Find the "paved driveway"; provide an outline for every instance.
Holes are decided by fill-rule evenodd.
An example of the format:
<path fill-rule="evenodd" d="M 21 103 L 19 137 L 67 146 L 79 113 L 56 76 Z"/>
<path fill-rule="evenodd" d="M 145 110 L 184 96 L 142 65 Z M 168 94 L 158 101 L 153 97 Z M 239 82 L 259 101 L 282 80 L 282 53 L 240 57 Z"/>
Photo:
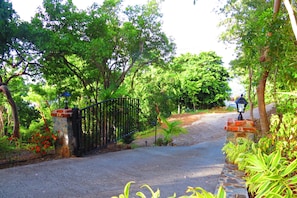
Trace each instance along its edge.
<path fill-rule="evenodd" d="M 131 150 L 102 154 L 81 158 L 74 158 L 50 161 L 41 163 L 5 169 L 0 169 L 0 197 L 6 198 L 31 197 L 48 197 L 52 198 L 56 197 L 67 198 L 73 197 L 98 198 L 107 198 L 122 193 L 125 184 L 130 181 L 134 181 L 137 183 L 132 186 L 132 195 L 139 191 L 142 184 L 149 184 L 155 191 L 158 187 L 161 192 L 161 198 L 172 196 L 175 191 L 178 196 L 183 195 L 188 186 L 199 186 L 211 192 L 215 192 L 216 185 L 224 164 L 224 158 L 221 149 L 225 141 L 225 136 L 224 125 L 229 117 L 237 117 L 237 113 L 228 113 L 226 114 L 209 114 L 201 116 L 199 120 L 188 126 L 189 134 L 180 136 L 175 142 L 179 146 L 171 147 L 143 147 Z M 146 191 L 142 190 L 149 198 L 150 194 Z M 187 139 L 188 144 L 184 144 L 184 139 Z"/>
<path fill-rule="evenodd" d="M 120 194 L 123 190 L 125 184 L 129 181 L 134 181 L 137 183 L 131 187 L 135 193 L 141 184 L 149 184 L 155 189 L 160 188 L 161 192 L 161 197 L 167 197 L 171 195 L 175 192 L 179 195 L 182 195 L 188 186 L 200 186 L 213 193 L 217 184 L 218 177 L 222 170 L 224 158 L 220 150 L 224 142 L 224 138 L 219 140 L 202 143 L 190 146 L 168 147 L 147 147 L 110 153 L 101 154 L 96 156 L 58 160 L 0 170 L 0 197 L 60 197 L 92 197 L 105 198 Z"/>
<path fill-rule="evenodd" d="M 0 197 L 7 197 L 11 198 L 24 197 L 94 197 L 105 198 L 120 194 L 123 190 L 125 184 L 130 181 L 137 182 L 132 186 L 133 196 L 136 191 L 140 190 L 139 186 L 143 184 L 149 184 L 155 190 L 160 187 L 161 193 L 161 197 L 167 197 L 176 192 L 178 196 L 183 194 L 188 186 L 199 186 L 204 188 L 209 191 L 214 192 L 217 184 L 218 177 L 222 170 L 224 158 L 220 150 L 224 142 L 224 137 L 215 141 L 211 141 L 189 146 L 165 147 L 146 147 L 130 150 L 103 154 L 81 158 L 74 158 L 50 161 L 41 163 L 5 169 L 0 169 Z"/>

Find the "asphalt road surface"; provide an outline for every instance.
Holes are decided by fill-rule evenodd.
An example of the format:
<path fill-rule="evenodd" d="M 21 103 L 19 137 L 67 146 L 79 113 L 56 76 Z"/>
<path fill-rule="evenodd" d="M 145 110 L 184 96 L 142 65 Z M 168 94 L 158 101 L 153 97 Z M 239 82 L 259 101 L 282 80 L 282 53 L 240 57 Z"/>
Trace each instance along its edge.
<path fill-rule="evenodd" d="M 237 113 L 226 113 L 224 114 L 207 114 L 200 117 L 199 120 L 188 126 L 189 134 L 181 136 L 175 140 L 177 146 L 159 147 L 148 146 L 130 150 L 100 154 L 87 157 L 63 159 L 4 169 L 0 169 L 0 198 L 7 198 L 36 197 L 51 198 L 74 198 L 78 197 L 89 198 L 107 198 L 122 193 L 126 183 L 130 181 L 135 181 L 131 188 L 131 197 L 136 197 L 135 192 L 140 191 L 146 193 L 147 197 L 151 197 L 148 191 L 140 188 L 141 185 L 146 184 L 150 185 L 155 191 L 159 188 L 161 192 L 161 198 L 171 196 L 174 192 L 179 196 L 184 195 L 188 186 L 196 187 L 199 186 L 210 192 L 215 192 L 218 179 L 224 165 L 225 159 L 221 151 L 221 149 L 225 142 L 226 133 L 223 129 L 228 118 L 232 117 L 236 118 Z"/>

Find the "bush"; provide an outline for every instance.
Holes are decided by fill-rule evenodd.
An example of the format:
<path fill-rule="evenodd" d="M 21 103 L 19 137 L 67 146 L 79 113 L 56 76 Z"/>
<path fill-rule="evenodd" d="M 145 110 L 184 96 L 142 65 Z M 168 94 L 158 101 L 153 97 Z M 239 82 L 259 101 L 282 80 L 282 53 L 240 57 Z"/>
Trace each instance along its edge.
<path fill-rule="evenodd" d="M 179 125 L 182 123 L 180 121 L 176 121 L 170 122 L 165 118 L 162 118 L 161 116 L 161 120 L 165 127 L 162 127 L 162 131 L 161 132 L 163 135 L 163 145 L 167 145 L 173 142 L 173 136 L 182 134 L 187 133 L 187 130 Z"/>
<path fill-rule="evenodd" d="M 190 193 L 190 195 L 186 195 L 179 197 L 182 198 L 226 198 L 226 193 L 221 186 L 219 189 L 217 195 L 213 195 L 212 193 L 208 192 L 202 188 L 198 187 L 192 188 L 194 187 L 188 187 L 186 193 Z M 118 196 L 114 196 L 111 198 L 129 198 L 130 196 L 130 190 L 131 184 L 136 183 L 132 181 L 129 181 L 124 188 L 124 192 Z M 161 194 L 160 190 L 158 188 L 155 192 L 149 185 L 145 184 L 146 185 L 142 185 L 141 188 L 146 188 L 150 191 L 151 195 L 152 198 L 160 198 Z M 140 191 L 136 193 L 137 196 L 141 198 L 146 198 L 146 195 L 142 192 Z M 176 194 L 174 192 L 173 196 L 169 197 L 170 198 L 176 198 Z"/>
<path fill-rule="evenodd" d="M 131 133 L 127 135 L 122 138 L 121 141 L 126 144 L 130 144 L 131 143 L 135 140 L 134 135 L 135 134 Z"/>
<path fill-rule="evenodd" d="M 4 137 L 0 137 L 0 153 L 4 153 L 12 150 L 15 148 L 14 146 L 7 136 L 2 136 Z"/>
<path fill-rule="evenodd" d="M 53 133 L 48 129 L 47 129 L 43 132 L 38 132 L 32 135 L 30 142 L 32 144 L 30 147 L 30 149 L 36 153 L 40 153 L 41 155 L 45 155 L 49 152 L 48 151 L 52 149 L 52 146 L 54 146 L 58 136 L 56 135 L 58 134 Z"/>
<path fill-rule="evenodd" d="M 261 138 L 257 144 L 246 139 L 238 139 L 236 145 L 230 142 L 224 145 L 223 150 L 226 155 L 226 157 L 230 162 L 238 164 L 238 168 L 246 172 L 246 183 L 250 192 L 257 197 L 295 197 L 297 186 L 297 149 L 296 145 L 297 143 L 296 139 L 297 135 L 296 119 L 294 114 L 288 113 L 282 116 L 272 115 L 270 130 L 268 136 Z"/>

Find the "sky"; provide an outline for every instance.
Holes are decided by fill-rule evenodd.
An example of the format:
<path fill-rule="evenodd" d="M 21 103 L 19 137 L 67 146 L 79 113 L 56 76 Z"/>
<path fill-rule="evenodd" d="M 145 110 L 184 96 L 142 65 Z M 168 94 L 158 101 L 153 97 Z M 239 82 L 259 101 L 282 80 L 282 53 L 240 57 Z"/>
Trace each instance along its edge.
<path fill-rule="evenodd" d="M 161 6 L 161 11 L 163 15 L 163 29 L 166 34 L 173 39 L 177 46 L 177 55 L 186 53 L 199 54 L 200 52 L 215 51 L 218 55 L 222 57 L 225 67 L 228 67 L 229 63 L 233 57 L 233 46 L 227 46 L 220 42 L 219 41 L 219 36 L 222 30 L 218 26 L 220 18 L 213 10 L 219 6 L 219 0 L 197 0 L 195 5 L 193 4 L 193 0 L 165 0 Z M 11 0 L 14 9 L 21 18 L 23 20 L 30 21 L 31 17 L 36 13 L 37 7 L 42 5 L 42 0 Z M 101 4 L 103 0 L 73 0 L 73 3 L 80 9 L 85 9 L 90 6 L 95 2 Z M 243 92 L 243 88 L 237 85 L 240 83 L 236 81 L 229 83 L 235 95 Z M 145 3 L 149 0 L 124 0 L 124 3 L 131 5 L 138 3 Z"/>

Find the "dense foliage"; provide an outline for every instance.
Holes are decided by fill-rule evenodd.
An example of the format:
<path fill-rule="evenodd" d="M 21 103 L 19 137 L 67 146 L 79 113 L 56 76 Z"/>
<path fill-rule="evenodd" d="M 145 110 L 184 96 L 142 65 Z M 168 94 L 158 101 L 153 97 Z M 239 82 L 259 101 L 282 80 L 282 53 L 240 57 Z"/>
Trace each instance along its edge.
<path fill-rule="evenodd" d="M 218 193 L 215 195 L 207 191 L 202 188 L 198 187 L 187 187 L 189 188 L 185 191 L 188 195 L 179 196 L 179 198 L 226 198 L 226 193 L 222 187 L 221 186 L 218 190 Z M 135 183 L 136 182 L 132 181 L 126 184 L 124 188 L 124 192 L 118 196 L 114 196 L 111 198 L 129 198 L 131 193 L 130 192 L 131 184 Z M 160 198 L 161 196 L 161 192 L 158 188 L 155 192 L 149 185 L 145 184 L 140 187 L 143 189 L 144 189 L 148 190 L 152 198 Z M 143 191 L 138 191 L 136 194 L 137 197 L 141 198 L 145 198 L 147 197 Z M 177 198 L 176 193 L 175 193 L 171 196 L 167 198 Z"/>
<path fill-rule="evenodd" d="M 132 68 L 140 70 L 153 64 L 163 64 L 170 60 L 174 49 L 174 45 L 167 37 L 161 29 L 161 16 L 158 5 L 155 1 L 151 1 L 147 4 L 142 6 L 129 6 L 124 9 L 120 0 L 105 0 L 102 5 L 93 4 L 88 10 L 78 10 L 71 1 L 64 2 L 60 1 L 45 0 L 43 4 L 44 9 L 40 10 L 32 20 L 32 25 L 34 36 L 33 43 L 42 51 L 42 55 L 39 60 L 43 67 L 42 71 L 48 83 L 52 85 L 56 85 L 59 92 L 62 93 L 66 90 L 72 93 L 72 101 L 77 104 L 78 99 L 87 102 L 93 102 L 125 95 L 125 90 L 119 90 L 119 88 Z"/>
<path fill-rule="evenodd" d="M 249 191 L 257 197 L 295 197 L 297 186 L 297 159 L 296 138 L 297 134 L 296 125 L 296 117 L 291 113 L 287 113 L 281 118 L 274 114 L 271 119 L 271 124 L 269 134 L 267 137 L 263 137 L 256 143 L 246 139 L 238 139 L 236 144 L 230 142 L 225 145 L 223 149 L 227 158 L 230 162 L 238 164 L 238 168 L 246 172 L 245 178 Z"/>
<path fill-rule="evenodd" d="M 121 0 L 106 0 L 101 5 L 95 4 L 85 10 L 80 10 L 69 0 L 44 0 L 42 5 L 29 22 L 22 21 L 15 12 L 12 5 L 9 1 L 0 1 L 1 10 L 5 10 L 0 21 L 3 28 L 1 32 L 1 60 L 0 81 L 1 91 L 5 97 L 1 97 L 0 118 L 0 134 L 9 138 L 12 134 L 18 138 L 21 131 L 22 141 L 32 142 L 31 139 L 52 129 L 50 113 L 54 109 L 64 107 L 67 99 L 68 106 L 82 108 L 92 103 L 107 99 L 119 97 L 128 97 L 139 98 L 141 102 L 141 125 L 144 129 L 152 126 L 152 122 L 156 122 L 158 116 L 167 117 L 173 113 L 178 113 L 200 109 L 222 106 L 224 100 L 228 98 L 230 89 L 228 83 L 229 76 L 220 57 L 213 52 L 203 52 L 198 55 L 192 54 L 184 54 L 175 58 L 175 45 L 162 30 L 162 15 L 160 11 L 160 2 L 153 0 L 144 5 L 124 6 Z M 70 93 L 68 98 L 64 97 L 66 92 Z"/>
<path fill-rule="evenodd" d="M 155 66 L 129 76 L 125 84 L 130 96 L 141 99 L 141 109 L 144 117 L 150 121 L 152 121 L 156 119 L 159 113 L 166 118 L 172 113 L 179 113 L 187 111 L 194 111 L 199 109 L 203 109 L 224 106 L 224 101 L 229 97 L 231 89 L 228 84 L 229 76 L 227 70 L 223 66 L 222 59 L 214 52 L 203 52 L 197 55 L 188 53 L 189 54 L 183 54 L 173 59 L 174 60 L 164 67 Z"/>
<path fill-rule="evenodd" d="M 261 131 L 264 133 L 269 131 L 269 124 L 266 113 L 265 104 L 268 102 L 277 102 L 284 96 L 278 92 L 288 92 L 296 90 L 296 43 L 295 39 L 291 26 L 288 13 L 283 5 L 278 13 L 273 10 L 274 1 L 250 0 L 237 1 L 233 0 L 228 0 L 221 9 L 221 13 L 226 16 L 226 20 L 222 21 L 222 25 L 226 27 L 226 31 L 221 35 L 224 41 L 232 43 L 236 45 L 236 51 L 237 55 L 235 60 L 231 62 L 232 70 L 236 75 L 241 77 L 243 83 L 247 88 L 250 105 L 257 104 L 259 109 L 261 122 Z M 292 7 L 296 6 L 296 3 L 292 2 Z"/>

